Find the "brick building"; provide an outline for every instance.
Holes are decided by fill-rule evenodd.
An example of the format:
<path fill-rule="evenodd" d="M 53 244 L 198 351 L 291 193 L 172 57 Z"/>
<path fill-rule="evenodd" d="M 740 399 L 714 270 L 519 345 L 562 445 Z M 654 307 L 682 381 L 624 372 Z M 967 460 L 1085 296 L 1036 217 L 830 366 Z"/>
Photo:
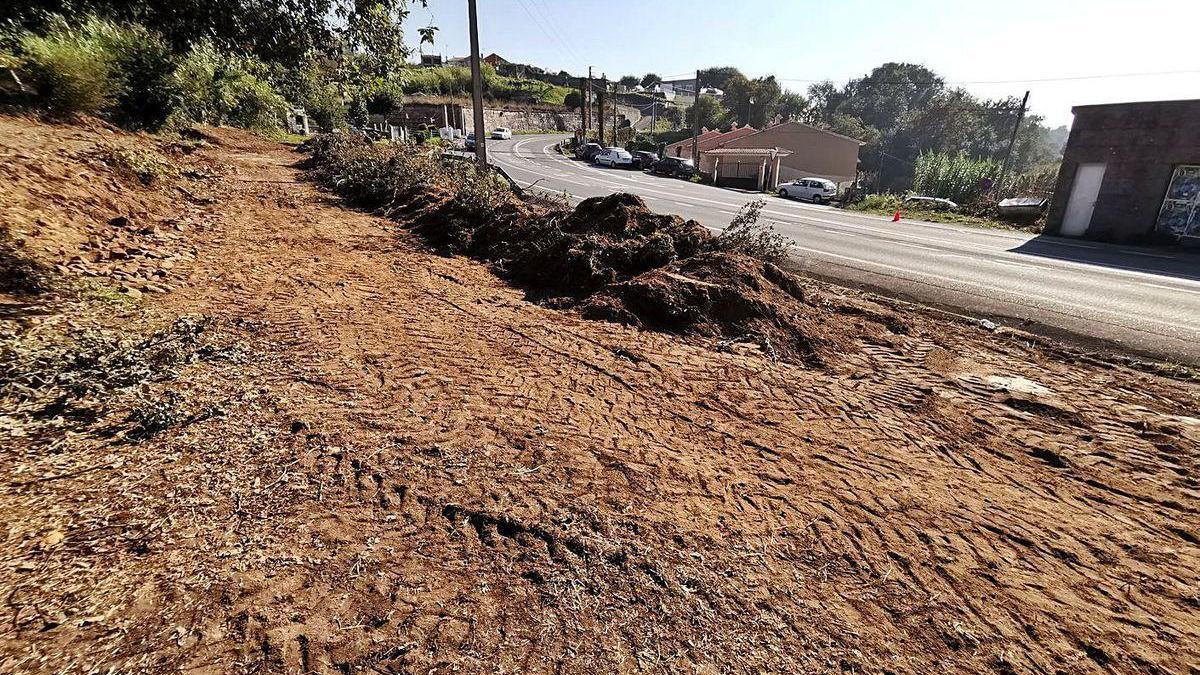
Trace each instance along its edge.
<path fill-rule="evenodd" d="M 1046 233 L 1114 242 L 1175 241 L 1200 244 L 1200 100 L 1187 100 L 1078 106 L 1071 110 L 1075 115 L 1048 218 Z"/>

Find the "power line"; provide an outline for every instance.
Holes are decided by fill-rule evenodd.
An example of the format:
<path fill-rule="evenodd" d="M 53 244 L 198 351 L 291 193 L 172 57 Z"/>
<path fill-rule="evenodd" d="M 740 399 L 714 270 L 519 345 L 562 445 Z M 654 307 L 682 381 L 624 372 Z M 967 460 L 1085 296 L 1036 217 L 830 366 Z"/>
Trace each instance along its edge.
<path fill-rule="evenodd" d="M 529 7 L 524 0 L 517 0 L 526 14 L 538 27 L 548 41 L 557 42 L 557 48 L 561 51 L 563 58 L 574 60 L 574 58 L 568 54 L 569 48 L 561 39 L 553 35 L 545 26 L 540 18 L 530 11 Z"/>
<path fill-rule="evenodd" d="M 558 29 L 553 19 L 552 13 L 544 0 L 531 0 L 535 10 L 545 18 L 548 25 L 555 36 L 567 49 L 571 57 L 578 63 L 582 63 L 583 59 L 579 55 L 574 49 L 569 40 L 566 40 Z"/>

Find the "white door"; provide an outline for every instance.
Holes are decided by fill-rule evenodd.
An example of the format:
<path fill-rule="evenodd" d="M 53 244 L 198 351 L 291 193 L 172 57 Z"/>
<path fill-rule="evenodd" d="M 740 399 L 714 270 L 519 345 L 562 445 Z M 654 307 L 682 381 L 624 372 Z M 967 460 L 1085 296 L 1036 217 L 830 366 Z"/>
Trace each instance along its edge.
<path fill-rule="evenodd" d="M 1084 235 L 1090 224 L 1098 194 L 1105 174 L 1106 165 L 1102 163 L 1087 163 L 1078 165 L 1060 232 L 1061 235 L 1076 237 Z"/>

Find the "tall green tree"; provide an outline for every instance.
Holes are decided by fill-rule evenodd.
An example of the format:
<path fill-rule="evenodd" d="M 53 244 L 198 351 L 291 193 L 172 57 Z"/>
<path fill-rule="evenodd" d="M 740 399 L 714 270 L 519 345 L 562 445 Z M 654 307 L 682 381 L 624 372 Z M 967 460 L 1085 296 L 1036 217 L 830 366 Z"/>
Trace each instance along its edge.
<path fill-rule="evenodd" d="M 911 185 L 916 159 L 923 153 L 932 152 L 1002 163 L 1019 111 L 1020 101 L 1013 97 L 993 100 L 979 99 L 965 90 L 947 87 L 942 77 L 922 66 L 900 63 L 886 63 L 840 88 L 829 81 L 815 84 L 808 89 L 808 108 L 803 114 L 803 120 L 861 140 L 867 143 L 860 152 L 863 168 L 880 182 L 876 189 L 905 190 Z M 1018 134 L 1012 161 L 1013 172 L 1018 173 L 1054 160 L 1061 155 L 1061 147 L 1036 116 L 1025 116 Z"/>
<path fill-rule="evenodd" d="M 783 91 L 773 76 L 749 80 L 738 72 L 726 80 L 722 102 L 739 126 L 749 124 L 757 128 L 764 128 L 770 119 L 775 116 Z"/>
<path fill-rule="evenodd" d="M 776 112 L 784 121 L 802 121 L 807 115 L 809 108 L 809 101 L 803 96 L 793 92 L 787 91 L 782 93 L 779 99 Z"/>
<path fill-rule="evenodd" d="M 734 76 L 742 76 L 740 70 L 731 66 L 722 66 L 718 67 L 712 67 L 700 70 L 699 74 L 701 87 L 713 87 L 725 89 L 729 79 Z"/>
<path fill-rule="evenodd" d="M 649 88 L 661 83 L 663 80 L 659 75 L 652 73 L 646 73 L 642 78 L 640 82 L 641 86 Z"/>
<path fill-rule="evenodd" d="M 727 127 L 730 123 L 731 117 L 728 110 L 718 100 L 711 96 L 700 96 L 693 105 L 688 107 L 684 113 L 685 121 L 689 128 L 693 127 L 698 115 L 699 121 L 699 127 L 710 130 Z"/>

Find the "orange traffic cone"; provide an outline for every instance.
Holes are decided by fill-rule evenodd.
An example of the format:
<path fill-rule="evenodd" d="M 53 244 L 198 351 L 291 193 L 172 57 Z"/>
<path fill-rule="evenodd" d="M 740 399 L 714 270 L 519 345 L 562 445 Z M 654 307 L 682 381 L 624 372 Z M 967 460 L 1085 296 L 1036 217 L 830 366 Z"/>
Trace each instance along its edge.
<path fill-rule="evenodd" d="M 897 209 L 899 210 L 896 210 L 891 222 L 897 222 L 901 221 L 901 210 Z"/>

